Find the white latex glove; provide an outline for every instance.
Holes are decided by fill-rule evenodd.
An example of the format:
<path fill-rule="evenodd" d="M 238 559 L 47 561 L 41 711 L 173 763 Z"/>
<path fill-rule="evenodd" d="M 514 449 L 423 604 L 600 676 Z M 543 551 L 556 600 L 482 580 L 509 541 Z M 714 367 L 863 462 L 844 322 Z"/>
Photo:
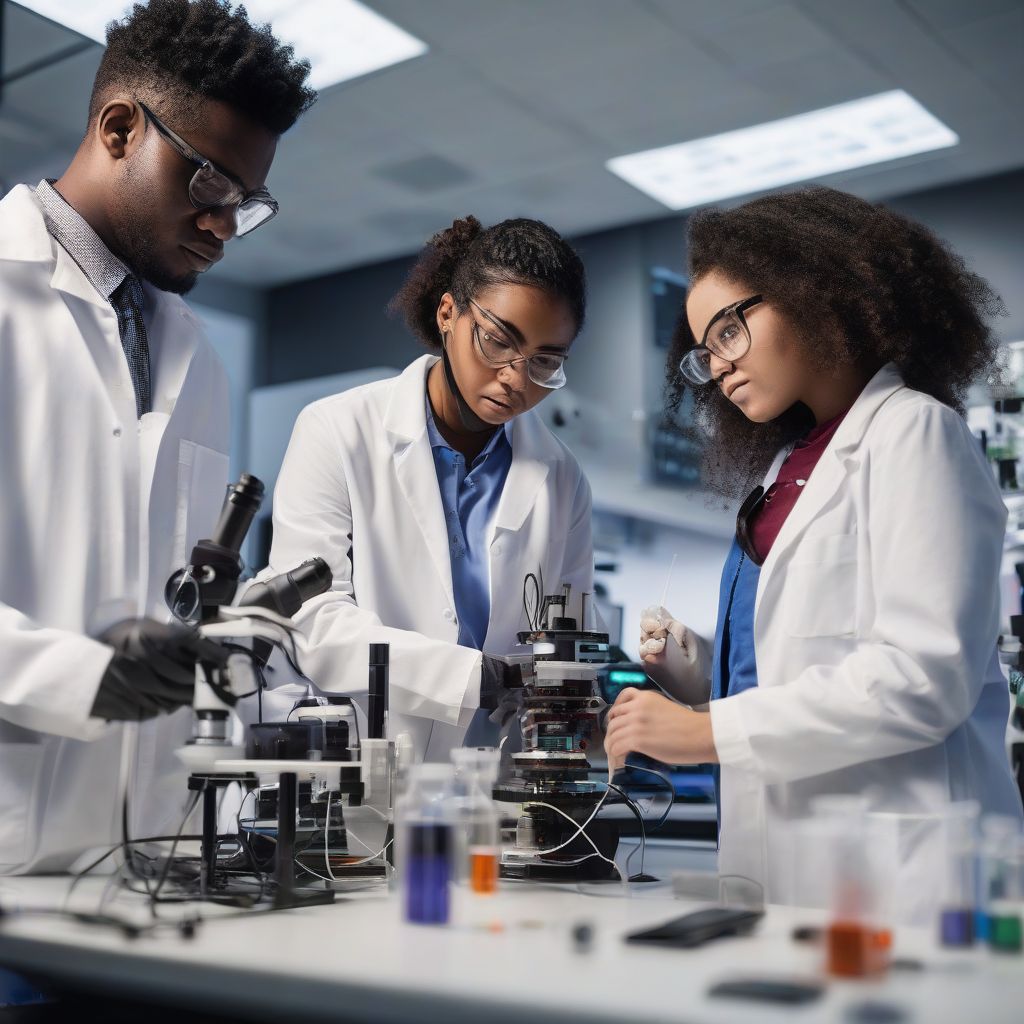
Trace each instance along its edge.
<path fill-rule="evenodd" d="M 641 613 L 640 657 L 649 675 L 671 696 L 682 703 L 692 706 L 706 704 L 710 693 L 710 659 L 706 643 L 688 627 L 677 621 L 664 607 L 649 607 Z"/>

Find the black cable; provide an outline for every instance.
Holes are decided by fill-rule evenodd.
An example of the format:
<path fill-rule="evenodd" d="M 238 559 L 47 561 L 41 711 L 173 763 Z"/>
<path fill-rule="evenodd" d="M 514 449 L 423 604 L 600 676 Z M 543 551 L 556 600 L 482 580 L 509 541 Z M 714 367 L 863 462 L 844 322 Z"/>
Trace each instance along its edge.
<path fill-rule="evenodd" d="M 627 761 L 624 767 L 654 775 L 662 781 L 668 789 L 670 793 L 670 798 L 664 813 L 656 825 L 652 827 L 652 832 L 660 829 L 665 823 L 674 804 L 676 795 L 674 785 L 669 777 L 659 771 L 638 765 L 632 764 Z"/>
<path fill-rule="evenodd" d="M 155 889 L 151 894 L 155 915 L 155 905 L 158 899 L 160 890 L 165 882 L 169 869 L 174 857 L 175 850 L 189 818 L 197 806 L 200 796 L 204 794 L 209 783 L 207 779 L 201 789 L 195 791 L 183 818 L 164 864 L 163 870 Z M 147 893 L 150 887 L 147 885 Z"/>
<path fill-rule="evenodd" d="M 630 808 L 636 817 L 641 831 L 640 845 L 629 853 L 626 858 L 625 866 L 627 881 L 630 877 L 630 861 L 639 848 L 641 855 L 640 876 L 644 875 L 646 839 L 645 822 L 642 814 L 636 803 L 621 788 L 608 781 L 607 786 L 618 793 Z"/>
<path fill-rule="evenodd" d="M 69 901 L 74 891 L 82 879 L 116 852 L 124 847 L 123 839 L 110 847 L 107 851 L 76 874 L 72 883 L 65 895 L 65 905 Z M 147 837 L 129 841 L 129 845 L 140 845 L 149 843 L 168 842 L 174 840 L 174 835 Z M 193 841 L 202 839 L 202 835 L 185 835 L 177 838 L 184 840 Z"/>
<path fill-rule="evenodd" d="M 527 623 L 532 631 L 536 631 L 539 627 L 539 622 L 537 616 L 542 598 L 540 593 L 541 589 L 540 583 L 536 574 L 530 572 L 524 577 L 523 594 L 523 601 L 524 611 L 526 615 Z M 531 613 L 528 600 L 528 585 L 532 579 L 534 592 L 533 612 Z"/>

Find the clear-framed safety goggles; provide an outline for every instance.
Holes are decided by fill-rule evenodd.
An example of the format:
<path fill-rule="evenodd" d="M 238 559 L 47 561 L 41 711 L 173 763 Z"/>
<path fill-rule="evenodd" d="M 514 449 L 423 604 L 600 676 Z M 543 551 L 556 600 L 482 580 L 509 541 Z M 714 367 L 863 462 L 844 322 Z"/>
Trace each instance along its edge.
<path fill-rule="evenodd" d="M 702 386 L 711 382 L 714 378 L 711 368 L 711 355 L 731 364 L 747 354 L 751 344 L 750 332 L 744 315 L 747 310 L 763 301 L 762 295 L 756 295 L 723 308 L 710 320 L 700 344 L 689 350 L 679 364 L 679 369 L 686 382 L 696 386 Z"/>

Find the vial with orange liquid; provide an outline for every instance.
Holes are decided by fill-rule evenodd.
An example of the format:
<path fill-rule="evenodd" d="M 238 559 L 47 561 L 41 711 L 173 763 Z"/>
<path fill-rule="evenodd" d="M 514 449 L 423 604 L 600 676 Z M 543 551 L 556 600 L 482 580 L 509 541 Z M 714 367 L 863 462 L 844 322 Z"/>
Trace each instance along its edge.
<path fill-rule="evenodd" d="M 854 796 L 819 797 L 812 805 L 830 878 L 829 921 L 825 931 L 825 969 L 830 975 L 846 978 L 866 977 L 884 972 L 888 966 L 892 941 L 891 930 L 882 923 L 882 909 L 879 904 L 880 886 L 871 846 L 875 836 L 866 809 L 866 802 Z"/>
<path fill-rule="evenodd" d="M 454 748 L 450 754 L 455 767 L 456 794 L 455 805 L 456 834 L 454 854 L 453 875 L 457 883 L 462 884 L 475 894 L 486 895 L 497 892 L 500 862 L 500 813 L 491 795 L 498 773 L 500 754 L 496 749 L 488 747 Z"/>

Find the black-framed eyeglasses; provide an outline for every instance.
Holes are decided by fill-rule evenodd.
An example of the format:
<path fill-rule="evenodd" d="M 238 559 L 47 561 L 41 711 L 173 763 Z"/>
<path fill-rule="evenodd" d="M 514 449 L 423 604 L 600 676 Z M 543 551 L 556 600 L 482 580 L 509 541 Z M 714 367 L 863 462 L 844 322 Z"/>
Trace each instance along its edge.
<path fill-rule="evenodd" d="M 763 560 L 759 555 L 754 545 L 751 532 L 751 524 L 754 517 L 766 499 L 766 492 L 763 486 L 759 485 L 746 497 L 737 514 L 736 521 L 736 539 L 739 546 L 748 559 L 758 566 L 763 565 Z"/>
<path fill-rule="evenodd" d="M 762 295 L 756 295 L 728 306 L 716 313 L 708 323 L 700 344 L 689 350 L 679 364 L 680 371 L 686 381 L 694 386 L 702 386 L 714 380 L 710 365 L 712 354 L 728 362 L 734 362 L 746 355 L 751 343 L 751 338 L 745 315 L 746 311 L 763 301 Z"/>
<path fill-rule="evenodd" d="M 503 366 L 511 367 L 525 361 L 528 378 L 539 386 L 552 390 L 564 387 L 567 381 L 563 365 L 568 356 L 563 353 L 537 353 L 528 357 L 524 356 L 516 345 L 496 329 L 497 325 L 489 312 L 470 298 L 469 303 L 484 316 L 486 320 L 494 326 L 489 329 L 485 327 L 474 317 L 472 331 L 474 342 L 479 356 L 484 363 L 495 368 Z"/>
<path fill-rule="evenodd" d="M 251 232 L 274 217 L 280 207 L 267 189 L 262 188 L 247 192 L 237 181 L 192 147 L 168 127 L 142 101 L 138 103 L 148 121 L 152 122 L 157 131 L 178 154 L 197 168 L 189 182 L 188 191 L 190 201 L 197 210 L 215 207 L 235 207 L 236 235 L 240 237 Z"/>

